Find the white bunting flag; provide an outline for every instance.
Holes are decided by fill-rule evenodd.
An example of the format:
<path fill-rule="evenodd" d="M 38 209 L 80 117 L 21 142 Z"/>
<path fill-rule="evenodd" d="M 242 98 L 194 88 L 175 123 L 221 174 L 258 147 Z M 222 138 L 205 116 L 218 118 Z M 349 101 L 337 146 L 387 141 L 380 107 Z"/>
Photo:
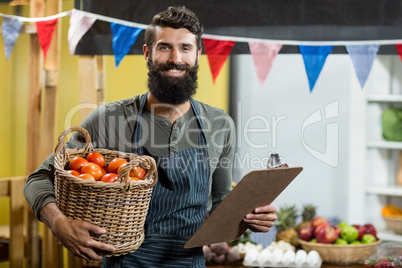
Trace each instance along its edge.
<path fill-rule="evenodd" d="M 85 15 L 85 13 L 81 12 L 78 11 L 74 9 L 72 12 L 70 20 L 70 26 L 68 32 L 68 36 L 69 50 L 71 55 L 74 55 L 76 48 L 76 47 L 84 34 L 90 29 L 96 20 L 96 17 L 91 16 L 91 17 Z"/>

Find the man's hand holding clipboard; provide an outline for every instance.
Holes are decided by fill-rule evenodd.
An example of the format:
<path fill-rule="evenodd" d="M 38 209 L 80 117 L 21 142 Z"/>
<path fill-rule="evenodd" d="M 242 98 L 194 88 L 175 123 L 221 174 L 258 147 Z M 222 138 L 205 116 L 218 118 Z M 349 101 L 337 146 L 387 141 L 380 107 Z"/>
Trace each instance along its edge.
<path fill-rule="evenodd" d="M 232 241 L 240 237 L 249 227 L 245 220 L 246 215 L 253 213 L 254 209 L 259 207 L 266 206 L 274 201 L 277 197 L 296 177 L 302 171 L 303 167 L 288 167 L 287 166 L 252 171 L 245 175 L 243 178 L 206 220 L 187 242 L 184 247 L 191 248 L 215 243 Z"/>

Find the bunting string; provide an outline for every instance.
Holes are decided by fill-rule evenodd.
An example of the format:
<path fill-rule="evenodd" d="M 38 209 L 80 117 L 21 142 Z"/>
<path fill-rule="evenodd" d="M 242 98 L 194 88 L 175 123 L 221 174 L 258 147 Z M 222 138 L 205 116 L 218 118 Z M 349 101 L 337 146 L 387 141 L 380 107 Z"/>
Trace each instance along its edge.
<path fill-rule="evenodd" d="M 72 9 L 79 13 L 81 13 L 86 16 L 91 18 L 95 18 L 97 20 L 112 23 L 119 24 L 131 27 L 140 28 L 144 29 L 149 25 L 134 22 L 122 20 L 120 19 L 109 17 L 102 15 L 97 14 L 85 11 L 78 10 L 76 9 Z"/>
<path fill-rule="evenodd" d="M 243 42 L 248 43 L 253 59 L 258 79 L 262 87 L 267 77 L 276 56 L 284 45 L 298 46 L 304 61 L 310 92 L 312 92 L 315 84 L 324 65 L 327 57 L 332 51 L 332 46 L 345 46 L 346 50 L 350 57 L 362 89 L 369 74 L 374 60 L 381 45 L 395 45 L 398 53 L 402 61 L 402 39 L 335 41 L 310 41 L 268 39 L 228 36 L 209 34 L 203 34 L 202 38 L 206 55 L 210 66 L 212 77 L 214 83 L 223 65 L 236 42 Z M 96 20 L 107 22 L 111 24 L 111 30 L 113 37 L 112 43 L 116 69 L 134 44 L 140 32 L 149 25 L 119 19 L 76 9 L 72 9 L 52 16 L 34 18 L 30 18 L 0 13 L 0 17 L 4 17 L 1 29 L 7 60 L 10 56 L 21 29 L 22 22 L 35 22 L 37 29 L 37 33 L 45 59 L 58 18 L 70 16 L 70 27 L 68 33 L 69 51 L 74 56 L 76 47 L 83 36 L 92 26 Z"/>
<path fill-rule="evenodd" d="M 203 38 L 205 38 L 226 41 L 245 42 L 250 43 L 248 42 L 268 43 L 286 45 L 292 45 L 297 46 L 301 45 L 306 46 L 335 46 L 358 45 L 371 45 L 375 44 L 380 45 L 387 45 L 402 44 L 402 39 L 375 40 L 365 40 L 343 41 L 305 41 L 289 40 L 267 39 L 254 38 L 244 37 L 239 37 L 227 36 L 208 34 L 203 34 Z"/>
<path fill-rule="evenodd" d="M 70 16 L 72 12 L 72 10 L 68 11 L 66 11 L 58 14 L 44 17 L 30 18 L 13 15 L 9 15 L 1 13 L 0 14 L 1 17 L 18 20 L 24 22 L 38 22 L 52 20 L 57 19 L 63 17 Z"/>

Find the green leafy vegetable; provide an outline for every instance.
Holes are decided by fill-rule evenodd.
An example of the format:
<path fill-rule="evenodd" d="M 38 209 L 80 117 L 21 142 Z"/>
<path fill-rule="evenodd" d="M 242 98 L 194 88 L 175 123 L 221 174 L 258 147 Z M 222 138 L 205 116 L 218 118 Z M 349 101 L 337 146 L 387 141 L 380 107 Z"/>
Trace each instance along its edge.
<path fill-rule="evenodd" d="M 382 116 L 382 120 L 383 136 L 385 140 L 392 141 L 402 141 L 402 110 L 392 109 L 388 109 L 383 112 Z"/>

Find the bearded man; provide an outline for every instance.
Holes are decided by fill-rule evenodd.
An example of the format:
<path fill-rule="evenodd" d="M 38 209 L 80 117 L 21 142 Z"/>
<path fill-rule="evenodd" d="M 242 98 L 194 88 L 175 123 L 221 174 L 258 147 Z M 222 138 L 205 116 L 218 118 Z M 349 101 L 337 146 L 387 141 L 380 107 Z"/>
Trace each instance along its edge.
<path fill-rule="evenodd" d="M 191 98 L 196 91 L 198 63 L 201 53 L 201 38 L 203 28 L 195 14 L 185 7 L 171 7 L 155 16 L 145 33 L 144 55 L 149 69 L 148 92 L 143 95 L 107 104 L 95 110 L 80 125 L 90 133 L 94 147 L 152 156 L 158 164 L 158 180 L 153 190 L 145 225 L 145 240 L 135 252 L 122 256 L 104 258 L 101 267 L 205 267 L 205 261 L 201 247 L 190 249 L 183 248 L 185 243 L 202 223 L 205 218 L 225 197 L 231 190 L 232 176 L 231 172 L 235 149 L 234 124 L 232 119 L 222 110 L 197 101 Z M 24 193 L 36 216 L 48 226 L 60 242 L 75 255 L 88 260 L 98 260 L 102 259 L 96 252 L 114 251 L 112 246 L 93 240 L 89 233 L 100 234 L 106 232 L 102 228 L 84 221 L 67 218 L 56 206 L 53 187 L 54 173 L 53 154 L 29 177 L 24 189 Z M 276 209 L 268 204 L 247 215 L 244 220 L 252 231 L 267 232 L 272 227 L 276 218 Z M 72 148 L 84 145 L 81 135 L 73 135 L 65 147 Z"/>

